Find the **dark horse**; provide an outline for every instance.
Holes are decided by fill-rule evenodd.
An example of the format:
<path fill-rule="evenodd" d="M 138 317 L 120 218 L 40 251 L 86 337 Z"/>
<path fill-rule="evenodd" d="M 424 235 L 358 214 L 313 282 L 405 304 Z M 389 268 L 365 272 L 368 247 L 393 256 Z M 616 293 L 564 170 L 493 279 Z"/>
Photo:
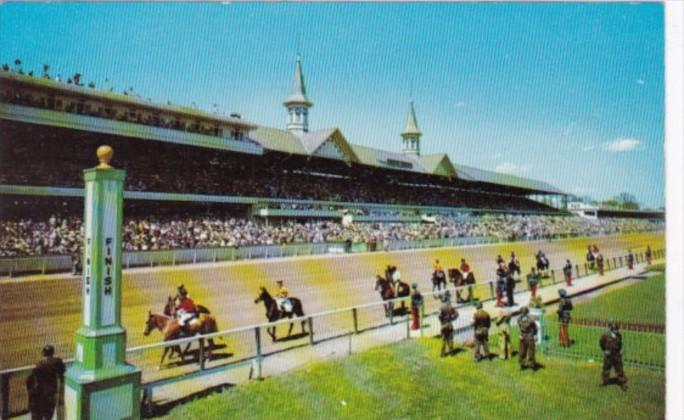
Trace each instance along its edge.
<path fill-rule="evenodd" d="M 164 335 L 164 341 L 169 341 L 198 334 L 208 334 L 218 332 L 218 328 L 215 320 L 212 315 L 202 314 L 198 322 L 188 326 L 190 331 L 187 334 L 180 325 L 177 319 L 163 314 L 153 314 L 150 310 L 143 335 L 148 336 L 152 330 L 157 329 Z M 163 365 L 165 359 L 169 351 L 175 351 L 179 353 L 182 361 L 184 361 L 185 353 L 180 351 L 180 346 L 165 347 L 160 361 L 159 368 Z M 206 357 L 211 361 L 212 355 L 212 351 L 215 346 L 214 339 L 208 339 L 209 346 Z"/>
<path fill-rule="evenodd" d="M 457 303 L 461 303 L 470 301 L 473 298 L 472 287 L 476 282 L 474 275 L 472 271 L 468 272 L 468 274 L 465 278 L 459 269 L 455 268 L 453 269 L 448 269 L 450 281 L 454 283 L 456 290 Z M 465 286 L 469 286 L 467 289 L 468 294 L 467 298 L 464 299 L 461 294 L 463 290 L 462 287 Z"/>
<path fill-rule="evenodd" d="M 260 293 L 254 302 L 256 304 L 263 301 L 266 311 L 266 316 L 269 322 L 274 322 L 282 319 L 295 317 L 300 318 L 305 316 L 301 302 L 298 298 L 292 297 L 288 298 L 292 306 L 292 312 L 286 312 L 280 309 L 277 302 L 263 286 L 260 289 Z M 276 341 L 276 326 L 274 326 L 267 328 L 267 332 L 271 337 L 273 341 Z M 301 320 L 302 334 L 306 334 L 306 327 L 305 329 L 306 320 Z M 287 337 L 290 337 L 295 323 L 291 322 L 289 328 Z"/>
<path fill-rule="evenodd" d="M 444 271 L 440 269 L 433 271 L 432 278 L 432 282 L 433 286 L 432 291 L 434 292 L 436 288 L 439 292 L 440 291 L 445 288 L 446 288 L 446 275 Z"/>

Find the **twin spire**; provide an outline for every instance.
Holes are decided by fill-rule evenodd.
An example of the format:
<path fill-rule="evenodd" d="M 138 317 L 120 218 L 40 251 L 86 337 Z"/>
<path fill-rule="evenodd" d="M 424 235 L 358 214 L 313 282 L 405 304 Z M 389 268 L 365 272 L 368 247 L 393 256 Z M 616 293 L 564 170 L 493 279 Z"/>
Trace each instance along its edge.
<path fill-rule="evenodd" d="M 307 97 L 300 55 L 297 54 L 295 70 L 291 92 L 282 104 L 288 109 L 287 130 L 300 137 L 309 131 L 308 122 L 308 110 L 314 105 Z M 403 141 L 403 153 L 418 156 L 420 155 L 420 138 L 422 134 L 418 127 L 413 101 L 411 99 L 405 128 L 401 134 Z"/>
<path fill-rule="evenodd" d="M 308 124 L 308 109 L 314 105 L 307 97 L 300 56 L 297 55 L 295 72 L 294 76 L 292 89 L 290 94 L 285 100 L 283 104 L 288 110 L 287 130 L 298 136 L 301 136 L 309 131 Z"/>
<path fill-rule="evenodd" d="M 401 134 L 403 141 L 403 153 L 419 156 L 420 154 L 420 138 L 422 134 L 418 127 L 415 112 L 413 100 L 411 100 L 409 104 L 409 109 L 405 128 Z"/>

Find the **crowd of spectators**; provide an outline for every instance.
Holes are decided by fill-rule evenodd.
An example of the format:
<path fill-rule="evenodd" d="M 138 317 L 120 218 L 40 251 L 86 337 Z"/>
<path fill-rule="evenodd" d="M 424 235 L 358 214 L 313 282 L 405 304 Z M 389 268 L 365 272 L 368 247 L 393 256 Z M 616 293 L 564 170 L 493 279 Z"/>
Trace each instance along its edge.
<path fill-rule="evenodd" d="M 311 221 L 307 222 L 287 221 L 276 223 L 242 218 L 214 216 L 195 217 L 187 216 L 169 216 L 126 219 L 124 223 L 123 250 L 131 251 L 194 248 L 235 247 L 302 243 L 343 242 L 378 242 L 399 240 L 410 241 L 463 237 L 495 237 L 506 240 L 543 238 L 560 235 L 605 235 L 619 233 L 660 230 L 664 228 L 664 222 L 642 219 L 605 219 L 593 220 L 572 216 L 525 216 L 507 215 L 451 218 L 437 217 L 435 223 L 354 223 L 346 227 L 337 221 Z M 71 217 L 63 218 L 53 216 L 46 220 L 28 220 L 0 221 L 0 256 L 4 257 L 55 254 L 69 254 L 77 252 L 82 241 L 82 227 L 80 218 Z"/>
<path fill-rule="evenodd" d="M 164 115 L 159 111 L 132 111 L 120 109 L 115 109 L 103 102 L 99 103 L 92 99 L 90 103 L 78 98 L 70 100 L 55 99 L 33 94 L 24 90 L 4 89 L 1 93 L 0 100 L 7 103 L 81 115 L 164 128 L 217 137 L 224 137 L 228 134 L 234 140 L 246 140 L 241 130 L 237 129 L 224 134 L 224 129 L 211 118 L 196 118 L 173 116 L 169 113 Z M 46 68 L 41 76 L 31 71 L 26 73 L 19 67 L 13 71 L 7 63 L 0 68 L 4 72 L 12 72 L 30 77 L 41 78 L 86 89 L 95 89 L 95 85 L 92 81 L 86 85 L 81 82 L 82 75 L 78 72 L 64 80 L 59 76 L 52 78 Z M 132 87 L 122 91 L 123 96 L 132 97 L 146 104 L 151 104 L 152 100 L 148 97 L 146 101 L 139 95 L 134 93 Z M 236 114 L 231 114 L 231 117 L 242 118 Z M 113 93 L 113 89 L 109 87 L 108 91 Z M 193 111 L 199 112 L 195 105 Z M 218 115 L 215 109 L 214 114 Z"/>

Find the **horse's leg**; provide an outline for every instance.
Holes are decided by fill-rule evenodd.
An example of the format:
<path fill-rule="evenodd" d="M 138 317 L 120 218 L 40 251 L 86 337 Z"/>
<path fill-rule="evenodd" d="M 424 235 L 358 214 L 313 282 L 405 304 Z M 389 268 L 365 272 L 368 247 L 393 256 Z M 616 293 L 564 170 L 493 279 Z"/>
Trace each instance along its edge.
<path fill-rule="evenodd" d="M 184 350 L 181 354 L 181 357 L 184 357 L 188 352 L 190 348 L 192 343 L 190 341 L 186 346 Z M 179 345 L 179 349 L 180 351 L 180 347 Z"/>
<path fill-rule="evenodd" d="M 161 370 L 168 352 L 169 352 L 170 348 L 171 347 L 165 347 L 161 358 L 160 363 L 158 367 L 158 370 Z"/>
<path fill-rule="evenodd" d="M 289 324 L 288 337 L 290 337 L 292 332 L 294 323 L 292 322 Z M 292 316 L 289 316 L 291 317 L 289 317 L 287 318 L 292 319 Z"/>
<path fill-rule="evenodd" d="M 276 340 L 276 327 L 275 325 L 266 329 L 268 333 L 271 337 L 274 343 Z"/>

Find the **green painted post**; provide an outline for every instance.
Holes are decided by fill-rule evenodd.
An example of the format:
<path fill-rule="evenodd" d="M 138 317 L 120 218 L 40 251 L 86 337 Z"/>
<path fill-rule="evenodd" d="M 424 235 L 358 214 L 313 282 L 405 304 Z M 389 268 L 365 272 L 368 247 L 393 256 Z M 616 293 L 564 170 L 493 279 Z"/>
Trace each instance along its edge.
<path fill-rule="evenodd" d="M 75 332 L 76 350 L 75 360 L 65 374 L 65 414 L 67 419 L 140 419 L 141 393 L 140 384 L 141 370 L 125 362 L 126 332 L 121 325 L 121 253 L 123 210 L 123 183 L 126 172 L 112 168 L 109 164 L 113 153 L 109 146 L 102 146 L 96 151 L 101 165 L 84 171 L 85 190 L 85 204 L 83 256 L 84 262 L 82 278 L 82 326 Z"/>

